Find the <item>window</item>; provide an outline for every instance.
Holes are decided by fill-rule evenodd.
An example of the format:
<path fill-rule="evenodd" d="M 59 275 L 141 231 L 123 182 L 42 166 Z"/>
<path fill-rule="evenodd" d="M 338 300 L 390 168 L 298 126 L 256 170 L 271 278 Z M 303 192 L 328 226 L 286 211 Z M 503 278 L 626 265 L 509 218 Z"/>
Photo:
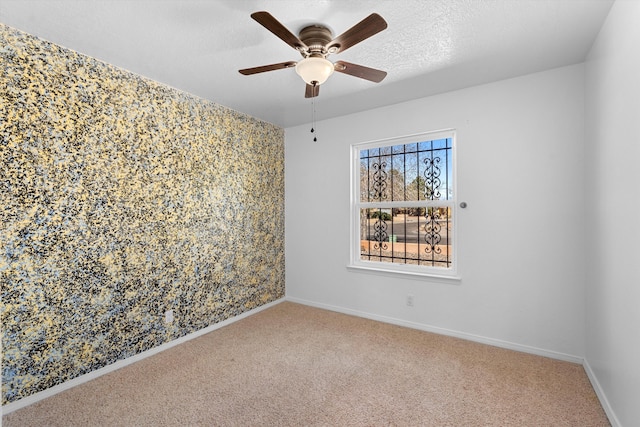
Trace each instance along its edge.
<path fill-rule="evenodd" d="M 352 145 L 352 198 L 351 267 L 424 275 L 456 277 L 456 262 L 454 237 L 455 201 L 455 175 L 454 164 L 455 131 L 450 130 Z"/>

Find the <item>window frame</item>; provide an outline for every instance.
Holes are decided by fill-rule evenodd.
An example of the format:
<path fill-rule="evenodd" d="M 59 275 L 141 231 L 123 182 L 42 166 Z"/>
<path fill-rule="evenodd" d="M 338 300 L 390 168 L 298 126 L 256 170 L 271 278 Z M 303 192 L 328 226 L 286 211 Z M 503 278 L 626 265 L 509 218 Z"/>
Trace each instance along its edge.
<path fill-rule="evenodd" d="M 402 136 L 362 142 L 351 144 L 350 221 L 350 257 L 348 269 L 377 273 L 419 278 L 434 278 L 459 281 L 458 230 L 457 157 L 456 153 L 457 135 L 455 129 L 442 129 L 444 130 L 430 131 Z M 402 207 L 417 207 L 444 206 L 450 208 L 453 221 L 451 244 L 452 261 L 449 268 L 445 268 L 430 266 L 362 260 L 360 249 L 360 209 L 379 206 L 384 204 L 385 208 Z M 360 152 L 364 150 L 436 140 L 445 138 L 451 138 L 451 161 L 452 197 L 448 200 L 401 201 L 381 202 L 361 202 L 360 197 Z"/>

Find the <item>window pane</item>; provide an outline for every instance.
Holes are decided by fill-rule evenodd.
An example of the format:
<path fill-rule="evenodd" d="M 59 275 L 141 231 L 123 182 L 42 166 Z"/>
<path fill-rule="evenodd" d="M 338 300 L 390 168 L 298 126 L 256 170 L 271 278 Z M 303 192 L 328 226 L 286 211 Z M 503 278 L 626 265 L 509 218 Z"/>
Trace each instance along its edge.
<path fill-rule="evenodd" d="M 360 259 L 366 261 L 386 262 L 419 265 L 441 268 L 450 268 L 453 261 L 452 243 L 453 233 L 453 221 L 450 208 L 442 206 L 437 207 L 378 209 L 360 209 Z"/>
<path fill-rule="evenodd" d="M 418 163 L 417 168 L 419 169 L 418 178 L 420 186 L 419 200 L 449 200 L 453 198 L 452 173 L 452 164 L 451 139 L 441 139 L 443 140 L 427 141 L 419 144 L 420 149 L 418 152 Z"/>
<path fill-rule="evenodd" d="M 449 143 L 450 139 L 446 138 L 444 139 L 434 140 L 432 141 L 433 145 L 433 149 L 444 149 L 449 147 L 450 146 Z"/>
<path fill-rule="evenodd" d="M 452 165 L 451 138 L 442 139 L 403 145 L 397 145 L 360 151 L 360 202 L 393 201 L 448 200 L 453 199 Z"/>
<path fill-rule="evenodd" d="M 372 150 L 368 150 L 368 156 L 363 156 L 363 151 L 360 152 L 360 202 L 391 201 L 393 197 L 394 185 L 394 181 L 400 179 L 396 176 L 397 171 L 393 172 L 392 166 L 393 156 L 389 155 L 384 155 L 384 151 L 390 151 L 390 147 L 381 147 L 383 148 Z"/>
<path fill-rule="evenodd" d="M 418 158 L 417 150 L 407 154 L 405 160 L 405 172 L 406 192 L 406 196 L 405 200 L 410 201 L 415 201 L 420 200 L 420 194 L 424 192 L 424 179 L 419 175 Z M 417 144 L 411 144 L 415 148 Z"/>
<path fill-rule="evenodd" d="M 405 145 L 401 144 L 399 145 L 392 146 L 392 152 L 393 154 L 404 153 L 405 151 Z"/>
<path fill-rule="evenodd" d="M 369 162 L 367 158 L 362 158 L 362 153 L 365 151 L 361 151 L 360 168 L 360 184 L 359 188 L 360 194 L 360 202 L 366 202 L 370 201 L 369 198 L 370 191 L 369 186 L 370 188 L 370 182 L 368 170 L 369 166 Z"/>
<path fill-rule="evenodd" d="M 418 149 L 418 144 L 416 143 L 411 143 L 409 144 L 405 144 L 405 152 L 409 153 L 412 152 L 416 152 Z"/>
<path fill-rule="evenodd" d="M 389 201 L 448 200 L 453 199 L 453 192 L 451 138 L 445 138 L 436 140 L 410 144 L 390 146 L 360 151 L 360 202 Z"/>
<path fill-rule="evenodd" d="M 397 154 L 392 156 L 391 157 L 391 168 L 390 172 L 391 196 L 391 201 L 402 201 L 406 200 L 405 164 L 405 154 Z"/>

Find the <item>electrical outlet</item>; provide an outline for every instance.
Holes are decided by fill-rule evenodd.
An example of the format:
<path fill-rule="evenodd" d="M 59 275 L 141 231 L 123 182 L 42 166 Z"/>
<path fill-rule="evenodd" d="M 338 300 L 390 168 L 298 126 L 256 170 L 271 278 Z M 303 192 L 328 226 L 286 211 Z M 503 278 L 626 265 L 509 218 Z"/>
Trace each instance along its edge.
<path fill-rule="evenodd" d="M 164 320 L 165 323 L 171 323 L 174 321 L 174 317 L 173 310 L 170 309 L 165 311 Z"/>
<path fill-rule="evenodd" d="M 414 305 L 414 296 L 410 294 L 408 294 L 406 300 L 406 305 L 410 307 L 413 307 Z"/>

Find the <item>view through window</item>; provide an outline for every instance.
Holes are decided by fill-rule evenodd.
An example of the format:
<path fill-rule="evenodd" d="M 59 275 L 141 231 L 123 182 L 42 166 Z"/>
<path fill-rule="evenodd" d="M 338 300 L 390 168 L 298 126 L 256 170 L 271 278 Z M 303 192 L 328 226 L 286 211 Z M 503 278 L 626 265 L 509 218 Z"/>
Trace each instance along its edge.
<path fill-rule="evenodd" d="M 384 263 L 402 266 L 418 266 L 441 271 L 452 270 L 455 261 L 453 247 L 454 223 L 453 213 L 455 204 L 453 154 L 454 132 L 420 135 L 407 139 L 387 141 L 385 145 L 373 143 L 354 146 L 354 154 L 358 163 L 358 177 L 355 181 L 357 198 L 354 203 L 358 226 L 358 237 L 354 243 L 360 256 L 354 262 Z"/>

